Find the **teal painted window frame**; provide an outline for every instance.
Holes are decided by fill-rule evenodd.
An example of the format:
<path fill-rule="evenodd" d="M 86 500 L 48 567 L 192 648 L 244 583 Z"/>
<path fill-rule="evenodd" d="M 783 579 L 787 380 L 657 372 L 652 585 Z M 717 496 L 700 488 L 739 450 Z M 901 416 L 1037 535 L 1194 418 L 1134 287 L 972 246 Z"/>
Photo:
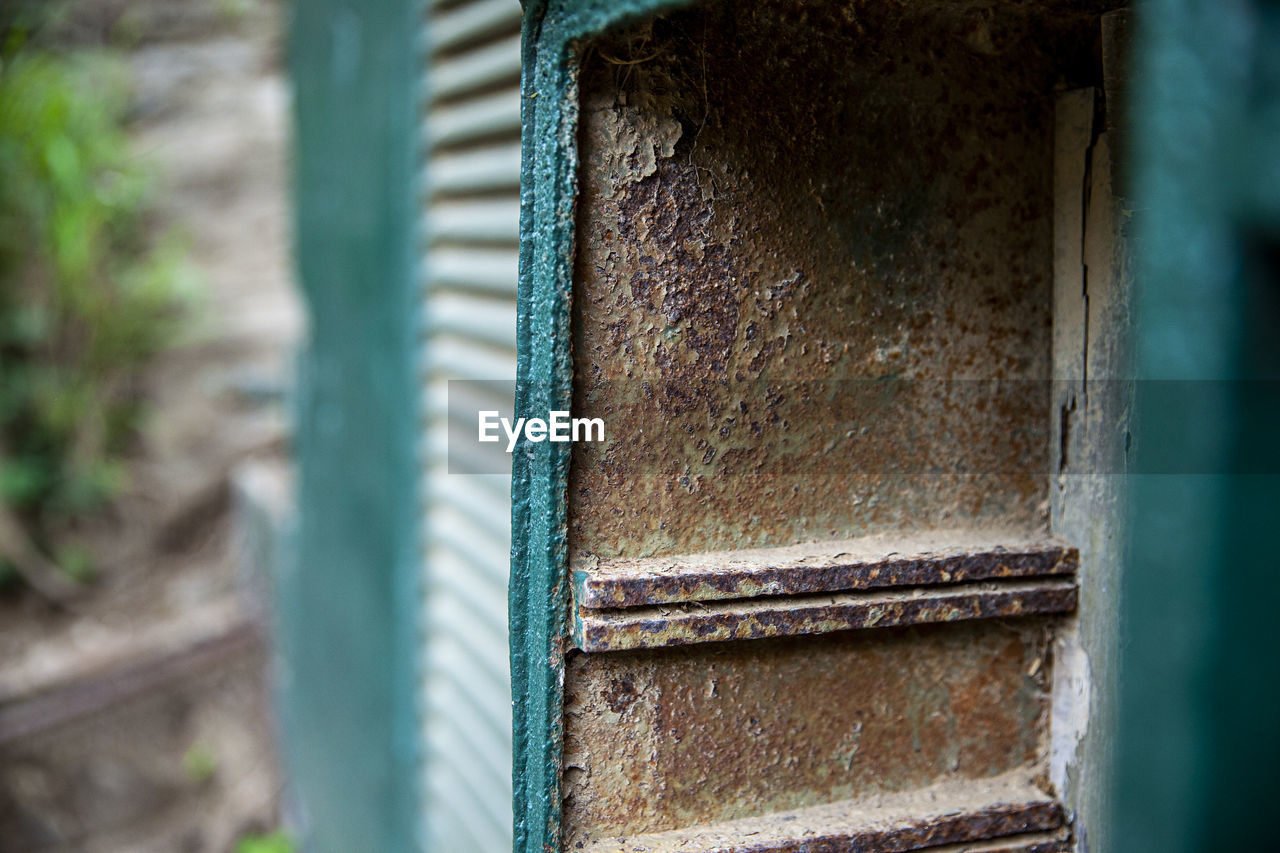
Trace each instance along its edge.
<path fill-rule="evenodd" d="M 547 411 L 570 409 L 572 377 L 569 331 L 577 176 L 577 44 L 612 27 L 684 3 L 668 0 L 587 0 L 583 2 L 546 2 L 531 0 L 525 4 L 522 43 L 522 178 L 517 343 L 516 417 L 545 417 Z M 544 853 L 561 850 L 560 783 L 564 647 L 567 631 L 568 586 L 566 541 L 568 454 L 565 443 L 521 443 L 513 455 L 512 559 L 510 589 L 511 662 L 513 707 L 513 778 L 514 850 L 518 853 Z"/>

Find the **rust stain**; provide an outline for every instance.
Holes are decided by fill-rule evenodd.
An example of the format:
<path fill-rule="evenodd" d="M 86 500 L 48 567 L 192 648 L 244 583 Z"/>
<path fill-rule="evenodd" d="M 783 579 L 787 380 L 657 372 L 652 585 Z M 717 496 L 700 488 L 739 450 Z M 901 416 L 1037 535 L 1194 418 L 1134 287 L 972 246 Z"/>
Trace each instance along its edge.
<path fill-rule="evenodd" d="M 622 715 L 635 702 L 638 696 L 632 676 L 624 675 L 611 681 L 609 685 L 601 691 L 601 697 L 612 712 Z"/>
<path fill-rule="evenodd" d="M 824 596 L 799 596 L 702 605 L 602 610 L 578 609 L 575 620 L 575 646 L 586 652 L 600 652 L 808 634 L 820 634 L 846 630 L 1074 612 L 1078 602 L 1078 587 L 1073 581 L 1047 580 L 1000 584 L 959 584 L 943 588 Z"/>
<path fill-rule="evenodd" d="M 668 830 L 915 788 L 946 780 L 973 783 L 1040 762 L 1050 674 L 1049 657 L 1048 631 L 1040 619 L 1025 619 L 1007 623 L 983 622 L 601 654 L 572 654 L 566 672 L 564 813 L 568 851 L 602 838 Z M 610 705 L 614 683 L 631 678 L 638 698 L 621 714 Z"/>
<path fill-rule="evenodd" d="M 610 424 L 608 443 L 577 445 L 570 474 L 571 547 L 576 557 L 619 558 L 855 537 L 879 531 L 981 525 L 1039 528 L 1050 466 L 1049 427 L 1053 87 L 1091 62 L 1097 3 L 768 3 L 720 4 L 659 19 L 596 45 L 582 70 L 580 195 L 574 301 L 575 409 Z"/>
<path fill-rule="evenodd" d="M 825 542 L 779 548 L 717 552 L 661 558 L 623 559 L 584 565 L 574 570 L 575 603 L 584 608 L 621 608 L 673 603 L 956 583 L 985 580 L 1075 574 L 1079 560 L 1077 549 L 1051 542 L 1000 545 L 967 543 L 955 544 L 946 537 L 924 544 L 910 537 L 878 537 L 872 541 Z"/>

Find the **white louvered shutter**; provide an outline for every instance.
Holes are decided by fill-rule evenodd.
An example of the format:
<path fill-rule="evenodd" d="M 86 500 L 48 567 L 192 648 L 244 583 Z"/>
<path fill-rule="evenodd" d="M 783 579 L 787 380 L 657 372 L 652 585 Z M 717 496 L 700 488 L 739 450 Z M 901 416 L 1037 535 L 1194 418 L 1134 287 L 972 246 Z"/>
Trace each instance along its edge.
<path fill-rule="evenodd" d="M 500 442 L 468 455 L 455 452 L 452 474 L 446 457 L 449 433 L 474 439 L 476 424 L 451 422 L 447 407 L 449 379 L 514 380 L 520 160 L 520 7 L 517 0 L 446 1 L 429 5 L 424 23 L 420 264 L 423 319 L 421 340 L 423 531 L 421 726 L 423 740 L 422 823 L 425 850 L 505 853 L 511 849 L 511 721 L 506 597 L 510 539 L 510 460 Z M 511 411 L 509 384 L 467 386 L 470 392 L 494 397 L 483 407 Z M 506 473 L 462 473 L 468 468 Z"/>

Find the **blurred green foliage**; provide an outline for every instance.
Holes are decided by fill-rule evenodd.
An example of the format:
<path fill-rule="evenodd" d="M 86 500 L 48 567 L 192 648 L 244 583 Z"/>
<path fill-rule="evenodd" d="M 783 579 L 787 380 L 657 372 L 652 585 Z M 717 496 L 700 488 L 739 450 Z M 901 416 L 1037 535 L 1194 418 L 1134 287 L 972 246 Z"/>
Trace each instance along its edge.
<path fill-rule="evenodd" d="M 138 379 L 145 364 L 171 341 L 182 317 L 180 296 L 184 251 L 174 238 L 153 241 L 146 226 L 148 175 L 131 151 L 123 127 L 130 93 L 124 66 L 105 55 L 81 51 L 61 55 L 20 46 L 11 28 L 0 50 L 0 512 L 18 519 L 32 544 L 75 579 L 84 579 L 93 569 L 83 550 L 59 537 L 74 519 L 101 507 L 126 482 L 122 456 L 140 421 Z M 0 574 L 13 568 L 13 548 L 0 550 Z"/>
<path fill-rule="evenodd" d="M 267 835 L 246 837 L 237 842 L 235 853 L 295 853 L 297 848 L 288 836 L 278 832 Z"/>
<path fill-rule="evenodd" d="M 182 760 L 184 772 L 191 781 L 200 784 L 207 783 L 216 775 L 218 767 L 218 758 L 216 754 L 207 744 L 197 743 L 190 747 L 184 754 Z"/>

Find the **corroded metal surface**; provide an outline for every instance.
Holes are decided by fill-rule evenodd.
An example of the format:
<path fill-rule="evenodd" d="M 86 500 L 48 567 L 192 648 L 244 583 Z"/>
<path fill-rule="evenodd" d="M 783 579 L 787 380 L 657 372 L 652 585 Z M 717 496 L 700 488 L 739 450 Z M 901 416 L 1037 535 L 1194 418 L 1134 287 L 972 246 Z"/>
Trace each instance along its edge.
<path fill-rule="evenodd" d="M 577 210 L 555 220 L 575 226 L 572 339 L 574 414 L 605 419 L 608 442 L 574 446 L 567 493 L 569 565 L 584 571 L 579 599 L 626 609 L 579 611 L 584 619 L 661 617 L 651 639 L 768 635 L 767 622 L 817 628 L 849 627 L 870 583 L 927 583 L 962 568 L 893 561 L 878 576 L 839 557 L 845 539 L 967 531 L 961 540 L 1002 544 L 993 531 L 1015 531 L 1025 543 L 1043 537 L 1050 467 L 1053 92 L 1062 85 L 1096 85 L 1097 13 L 1118 3 L 1093 0 L 766 2 L 712 3 L 628 28 L 582 47 Z M 568 656 L 564 679 L 563 815 L 567 850 L 622 836 L 678 830 L 953 781 L 968 790 L 996 775 L 1045 765 L 1049 632 L 1046 619 L 984 621 Z M 616 580 L 591 590 L 590 572 L 644 559 L 691 566 L 681 555 L 801 544 L 829 558 L 802 580 L 796 566 L 763 564 L 728 582 L 711 571 Z M 1015 572 L 1009 582 L 961 588 L 972 600 L 939 603 L 952 591 L 873 593 L 890 606 L 861 619 L 973 616 L 1000 595 L 1046 596 L 1045 610 L 1075 607 L 1071 581 L 1028 582 Z M 805 582 L 840 584 L 843 612 L 743 612 L 737 598 L 813 593 Z"/>
<path fill-rule="evenodd" d="M 853 802 L 696 829 L 612 839 L 591 845 L 587 853 L 806 853 L 892 853 L 900 851 L 928 850 L 937 853 L 1037 853 L 1062 849 L 1061 840 L 1043 833 L 1063 825 L 1062 808 L 1039 792 L 1024 789 L 1026 799 L 973 806 L 971 797 L 961 806 L 945 801 L 946 789 L 931 791 L 935 798 L 922 808 L 918 796 L 914 802 L 895 802 L 894 798 L 872 805 Z M 1022 843 L 1007 840 L 991 845 L 966 843 L 1032 832 L 1040 836 Z M 914 813 L 892 815 L 892 809 L 913 807 Z"/>
<path fill-rule="evenodd" d="M 1063 614 L 1075 611 L 1079 590 L 1074 581 L 1044 580 L 1003 583 L 968 584 L 901 591 L 789 597 L 624 609 L 592 610 L 578 608 L 574 625 L 574 644 L 583 651 L 599 652 L 834 632 L 838 631 L 1030 615 Z"/>
<path fill-rule="evenodd" d="M 566 850 L 603 838 L 667 830 L 912 789 L 948 780 L 979 790 L 983 780 L 1042 760 L 1049 665 L 1048 626 L 1040 619 L 1024 619 L 695 646 L 646 651 L 570 655 L 566 675 L 564 778 Z"/>
<path fill-rule="evenodd" d="M 575 604 L 587 608 L 615 608 L 685 602 L 954 583 L 994 579 L 1074 574 L 1079 563 L 1077 550 L 1057 543 L 1008 541 L 1004 544 L 964 542 L 963 533 L 929 537 L 879 537 L 776 548 L 589 563 L 576 568 L 573 573 Z"/>
<path fill-rule="evenodd" d="M 1023 815 L 998 812 L 973 816 L 971 824 L 963 817 L 949 818 L 936 825 L 917 825 L 881 831 L 871 830 L 847 832 L 835 831 L 826 835 L 808 835 L 777 840 L 762 840 L 755 838 L 716 841 L 683 833 L 639 836 L 621 841 L 600 843 L 584 849 L 589 853 L 745 853 L 895 853 L 919 850 L 925 853 L 1069 853 L 1071 843 L 1053 833 L 1023 834 L 994 841 L 973 843 L 964 841 L 953 844 L 916 846 L 931 839 L 969 837 L 969 831 L 996 829 L 1019 820 Z"/>
<path fill-rule="evenodd" d="M 940 847 L 928 848 L 927 853 L 1069 853 L 1073 849 L 1068 828 L 1064 827 L 1055 832 L 1026 834 L 980 843 L 962 843 Z"/>
<path fill-rule="evenodd" d="M 1052 265 L 1052 93 L 1056 84 L 1092 73 L 1097 11 L 1115 3 L 855 2 L 721 4 L 660 19 L 591 46 L 581 76 L 581 157 L 574 300 L 575 410 L 609 424 L 609 442 L 575 447 L 570 481 L 570 540 L 575 557 L 609 559 L 853 537 L 881 531 L 964 526 L 1039 528 L 1049 465 L 1050 285 Z"/>

